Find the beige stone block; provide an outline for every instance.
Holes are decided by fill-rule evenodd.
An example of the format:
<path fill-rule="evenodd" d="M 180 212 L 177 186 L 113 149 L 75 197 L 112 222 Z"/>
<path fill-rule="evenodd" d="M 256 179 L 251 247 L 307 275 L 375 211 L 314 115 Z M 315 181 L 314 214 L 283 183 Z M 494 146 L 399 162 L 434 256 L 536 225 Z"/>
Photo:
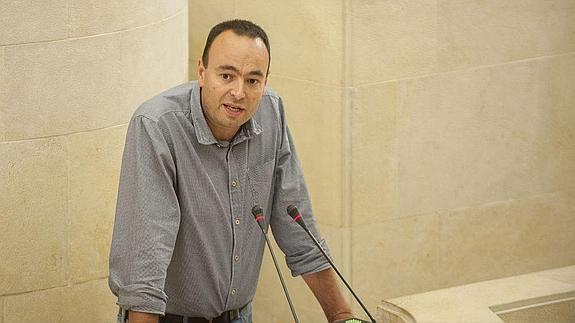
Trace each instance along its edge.
<path fill-rule="evenodd" d="M 403 216 L 484 204 L 496 201 L 520 198 L 557 190 L 561 187 L 560 158 L 557 154 L 557 146 L 555 137 L 556 125 L 551 107 L 553 100 L 551 59 L 540 59 L 469 71 L 448 73 L 408 81 L 403 104 L 398 118 L 399 144 L 399 189 L 400 211 Z"/>
<path fill-rule="evenodd" d="M 575 53 L 556 57 L 551 60 L 553 80 L 552 83 L 553 88 L 552 97 L 552 117 L 554 125 L 552 134 L 554 141 L 555 153 L 559 160 L 560 186 L 562 189 L 575 190 L 575 145 L 573 144 L 575 139 Z"/>
<path fill-rule="evenodd" d="M 550 321 L 557 323 L 570 323 L 575 321 L 575 300 L 571 299 L 565 301 L 527 308 L 500 314 L 497 315 L 504 320 L 505 323 L 534 323 Z"/>
<path fill-rule="evenodd" d="M 352 67 L 351 78 L 354 85 L 391 80 L 419 75 L 428 74 L 436 70 L 437 42 L 437 6 L 436 1 L 415 1 L 405 0 L 375 1 L 361 0 L 351 2 L 350 15 L 351 33 L 349 43 Z"/>
<path fill-rule="evenodd" d="M 0 28 L 0 45 L 6 45 L 45 41 L 59 39 L 65 39 L 68 35 L 68 5 L 67 1 L 52 2 L 44 1 L 3 1 L 0 13 L 0 20 L 2 23 L 2 28 Z"/>
<path fill-rule="evenodd" d="M 81 284 L 71 286 L 65 289 L 65 294 L 63 298 L 66 306 L 63 316 L 63 322 L 81 322 L 90 323 L 115 322 L 116 316 L 118 312 L 118 308 L 116 304 L 116 298 L 111 292 L 108 286 L 107 279 L 101 279 L 88 282 Z"/>
<path fill-rule="evenodd" d="M 6 94 L 6 90 L 4 86 L 5 82 L 5 72 L 4 51 L 4 47 L 0 46 L 0 107 L 5 106 Z M 0 113 L 0 142 L 5 141 L 5 125 L 6 121 L 3 113 Z"/>
<path fill-rule="evenodd" d="M 71 0 L 69 6 L 70 36 L 75 37 L 100 34 L 129 29 L 154 23 L 162 20 L 187 9 L 187 0 L 171 0 L 167 1 L 147 0 L 136 0 L 120 1 L 102 0 L 98 1 L 94 0 Z"/>
<path fill-rule="evenodd" d="M 114 218 L 121 160 L 126 130 L 126 125 L 94 131 L 81 133 L 69 136 L 69 154 L 70 158 L 69 185 L 69 208 L 71 221 L 70 242 L 70 265 L 72 280 L 77 282 L 106 277 L 108 273 L 108 261 Z"/>
<path fill-rule="evenodd" d="M 534 303 L 534 301 L 543 302 L 557 299 L 558 295 L 574 292 L 574 285 L 551 280 L 534 273 L 481 282 L 432 291 L 424 293 L 406 296 L 390 300 L 394 304 L 398 305 L 411 313 L 417 322 L 490 322 L 499 323 L 502 321 L 493 313 L 501 310 Z"/>
<path fill-rule="evenodd" d="M 293 321 L 291 311 L 287 301 L 283 293 L 282 292 L 281 297 L 275 297 L 271 300 L 264 302 L 256 302 L 254 306 L 254 310 L 257 314 L 254 315 L 254 322 L 270 322 L 281 323 L 289 321 Z M 318 306 L 312 310 L 303 302 L 298 300 L 299 294 L 291 291 L 293 288 L 289 290 L 296 313 L 301 322 L 324 322 L 326 321 L 321 308 L 314 299 L 314 303 L 313 304 Z M 315 318 L 319 318 L 317 321 L 309 318 L 316 313 Z M 281 287 L 277 287 L 281 290 Z"/>
<path fill-rule="evenodd" d="M 64 321 L 65 313 L 70 308 L 67 308 L 64 300 L 65 294 L 65 288 L 54 288 L 49 290 L 38 291 L 12 296 L 4 296 L 4 320 L 6 323 L 27 322 L 62 323 L 70 321 Z"/>
<path fill-rule="evenodd" d="M 308 82 L 282 78 L 276 76 L 271 79 L 270 85 L 282 96 L 290 130 L 293 136 L 312 200 L 316 217 L 319 223 L 338 227 L 342 225 L 341 217 L 342 201 L 342 139 L 342 114 L 342 89 Z"/>
<path fill-rule="evenodd" d="M 575 251 L 572 247 L 575 243 L 575 205 L 572 193 L 557 192 L 524 199 L 513 200 L 480 207 L 443 212 L 439 215 L 441 220 L 440 243 L 441 274 L 440 279 L 442 287 L 452 286 L 513 275 L 572 264 L 575 260 Z"/>
<path fill-rule="evenodd" d="M 400 101 L 400 83 L 393 82 L 374 85 L 358 87 L 353 96 L 353 101 L 351 139 L 351 174 L 352 222 L 354 226 L 381 222 L 385 219 L 397 217 L 399 213 L 398 180 L 397 117 Z"/>
<path fill-rule="evenodd" d="M 6 124 L 6 140 L 16 140 L 52 136 L 104 127 L 127 122 L 130 112 L 119 104 L 124 93 L 120 86 L 121 67 L 120 62 L 119 42 L 120 38 L 117 33 L 100 37 L 87 38 L 70 41 L 62 41 L 10 47 L 5 47 L 5 80 L 2 87 L 6 89 L 5 105 L 0 107 L 0 111 L 10 122 Z"/>
<path fill-rule="evenodd" d="M 292 321 L 292 314 L 286 299 L 284 298 L 280 300 L 274 300 L 258 295 L 252 303 L 253 317 L 253 322 L 260 323 L 283 323 Z M 300 322 L 325 322 L 326 320 L 325 316 L 321 310 L 308 309 L 302 306 L 294 305 L 296 313 Z M 292 302 L 298 296 L 292 295 Z"/>
<path fill-rule="evenodd" d="M 574 291 L 573 285 L 551 280 L 540 276 L 536 273 L 530 274 L 512 276 L 494 280 L 490 280 L 431 292 L 431 295 L 435 294 L 439 298 L 455 298 L 459 297 L 469 303 L 481 304 L 483 308 L 490 306 L 494 307 L 494 309 L 504 307 L 510 308 L 509 304 L 521 302 L 527 303 L 531 300 L 540 299 L 557 299 L 557 295 L 564 293 L 569 293 Z"/>
<path fill-rule="evenodd" d="M 79 322 L 93 323 L 108 322 L 114 322 L 116 317 L 117 309 L 115 302 L 115 298 L 107 286 L 107 279 L 102 279 L 68 287 L 56 288 L 17 295 L 4 297 L 4 322 L 37 322 L 56 323 Z"/>
<path fill-rule="evenodd" d="M 141 28 L 122 33 L 120 44 L 122 73 L 121 77 L 122 91 L 121 107 L 126 107 L 129 116 L 142 102 L 171 87 L 187 81 L 188 46 L 187 30 L 188 26 L 186 10 L 164 21 Z"/>
<path fill-rule="evenodd" d="M 275 75 L 313 81 L 325 84 L 336 85 L 343 85 L 343 55 L 344 51 L 343 38 L 343 6 L 341 1 L 326 0 L 308 1 L 276 1 L 257 0 L 246 2 L 236 1 L 235 13 L 239 17 L 252 20 L 265 29 L 271 42 L 272 54 L 271 74 Z"/>
<path fill-rule="evenodd" d="M 443 70 L 449 70 L 481 65 L 495 64 L 528 58 L 571 52 L 575 50 L 575 3 L 570 0 L 547 1 L 529 0 L 514 0 L 508 1 L 486 0 L 438 0 L 438 9 L 437 18 L 438 28 L 437 33 L 440 46 L 438 60 Z"/>
<path fill-rule="evenodd" d="M 303 308 L 297 312 L 299 320 L 302 322 L 327 322 L 326 316 L 325 315 L 321 309 L 309 309 Z M 277 322 L 280 323 L 286 322 L 286 321 L 290 320 L 291 316 L 292 315 L 287 315 L 289 316 L 284 316 L 279 318 Z"/>
<path fill-rule="evenodd" d="M 273 310 L 275 303 L 270 299 L 261 294 L 257 294 L 252 302 L 252 318 L 253 322 L 274 322 L 269 318 L 272 318 L 274 314 L 274 310 Z"/>
<path fill-rule="evenodd" d="M 6 128 L 6 139 L 23 139 L 70 133 L 106 127 L 126 123 L 134 110 L 144 100 L 171 86 L 186 81 L 187 46 L 186 39 L 187 13 L 182 11 L 177 15 L 160 23 L 126 32 L 52 43 L 10 47 L 6 48 L 6 80 L 4 86 L 7 92 L 6 105 L 0 106 L 0 113 L 12 122 Z"/>
<path fill-rule="evenodd" d="M 201 57 L 207 37 L 211 28 L 217 24 L 223 21 L 235 18 L 234 16 L 235 0 L 213 0 L 211 1 L 197 1 L 189 6 L 189 75 L 190 79 L 197 79 L 197 60 Z M 219 8 L 216 10 L 213 8 Z"/>
<path fill-rule="evenodd" d="M 376 295 L 378 299 L 394 297 L 437 288 L 439 283 L 438 227 L 439 222 L 436 215 L 427 215 L 393 219 L 380 223 L 354 227 L 352 234 L 352 284 L 360 295 L 367 295 L 371 297 L 371 308 L 379 304 L 374 304 Z"/>
<path fill-rule="evenodd" d="M 538 272 L 533 274 L 536 276 L 570 284 L 575 285 L 575 266 L 565 266 L 567 267 L 562 267 Z"/>
<path fill-rule="evenodd" d="M 462 322 L 471 323 L 500 323 L 502 322 L 497 315 L 484 306 L 478 306 L 478 302 L 482 299 L 465 297 L 465 295 L 454 293 L 446 295 L 442 294 L 438 294 L 434 291 L 429 293 L 414 295 L 414 298 L 407 297 L 396 300 L 392 300 L 393 303 L 407 310 L 415 318 L 414 322 L 431 323 L 439 322 L 444 323 L 458 323 Z"/>
<path fill-rule="evenodd" d="M 67 257 L 66 250 L 67 212 L 66 204 L 67 200 L 67 150 L 65 142 L 60 138 L 53 138 L 31 141 L 0 143 L 0 206 L 0 227 L 5 229 L 0 238 L 0 258 L 2 262 L 0 269 L 0 294 L 16 293 L 65 285 L 65 277 Z"/>

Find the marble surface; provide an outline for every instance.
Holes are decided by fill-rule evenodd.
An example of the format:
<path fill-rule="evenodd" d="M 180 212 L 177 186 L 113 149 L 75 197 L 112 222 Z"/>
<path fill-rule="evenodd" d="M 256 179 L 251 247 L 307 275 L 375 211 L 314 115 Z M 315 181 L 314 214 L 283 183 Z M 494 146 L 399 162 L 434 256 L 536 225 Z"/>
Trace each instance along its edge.
<path fill-rule="evenodd" d="M 508 311 L 528 304 L 532 306 L 541 303 L 547 303 L 556 299 L 571 298 L 575 297 L 575 266 L 569 266 L 539 272 L 470 284 L 392 299 L 382 304 L 378 308 L 381 317 L 385 312 L 393 312 L 393 306 L 401 308 L 409 313 L 417 323 L 434 322 L 454 322 L 500 323 L 505 321 L 495 313 L 505 308 Z M 414 322 L 408 320 L 398 321 L 399 322 Z"/>

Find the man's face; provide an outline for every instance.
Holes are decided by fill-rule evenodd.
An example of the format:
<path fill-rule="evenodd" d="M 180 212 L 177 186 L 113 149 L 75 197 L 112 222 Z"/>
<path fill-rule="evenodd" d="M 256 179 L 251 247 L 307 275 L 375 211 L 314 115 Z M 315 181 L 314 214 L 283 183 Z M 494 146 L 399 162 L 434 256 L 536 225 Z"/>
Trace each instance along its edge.
<path fill-rule="evenodd" d="M 209 51 L 208 64 L 207 68 L 200 59 L 198 63 L 198 81 L 201 88 L 202 108 L 208 124 L 215 138 L 222 140 L 229 140 L 234 136 L 240 127 L 254 115 L 257 109 L 267 81 L 268 55 L 265 45 L 261 39 L 257 38 L 253 39 L 245 36 L 239 36 L 229 30 L 222 33 L 215 38 Z"/>

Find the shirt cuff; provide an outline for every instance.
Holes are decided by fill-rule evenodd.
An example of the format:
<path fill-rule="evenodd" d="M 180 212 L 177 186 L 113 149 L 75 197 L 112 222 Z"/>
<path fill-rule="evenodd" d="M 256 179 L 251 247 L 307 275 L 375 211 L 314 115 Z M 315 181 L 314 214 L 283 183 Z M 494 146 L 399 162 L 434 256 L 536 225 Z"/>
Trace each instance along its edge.
<path fill-rule="evenodd" d="M 294 255 L 286 256 L 286 262 L 291 271 L 293 277 L 299 276 L 304 274 L 308 274 L 318 272 L 326 269 L 331 268 L 331 266 L 328 261 L 323 255 L 319 249 L 314 244 L 313 248 L 309 249 L 302 253 Z M 322 238 L 320 244 L 326 253 L 331 259 L 327 245 Z"/>
<path fill-rule="evenodd" d="M 164 315 L 167 301 L 167 296 L 163 291 L 146 285 L 138 284 L 126 286 L 120 289 L 118 297 L 118 305 L 122 308 L 126 310 L 150 313 Z"/>

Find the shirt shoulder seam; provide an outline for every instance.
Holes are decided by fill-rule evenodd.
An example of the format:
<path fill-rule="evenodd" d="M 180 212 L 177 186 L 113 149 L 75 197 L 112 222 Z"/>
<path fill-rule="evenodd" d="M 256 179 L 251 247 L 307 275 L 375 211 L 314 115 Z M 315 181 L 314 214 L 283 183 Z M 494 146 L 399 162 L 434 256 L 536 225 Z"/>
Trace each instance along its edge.
<path fill-rule="evenodd" d="M 160 122 L 160 118 L 161 119 L 166 115 L 171 113 L 176 114 L 180 113 L 186 115 L 190 113 L 189 111 L 183 110 L 169 110 L 171 111 L 166 111 L 157 116 L 153 116 L 146 114 L 139 113 L 139 114 L 134 115 L 135 118 L 139 117 L 147 119 L 156 123 Z"/>

